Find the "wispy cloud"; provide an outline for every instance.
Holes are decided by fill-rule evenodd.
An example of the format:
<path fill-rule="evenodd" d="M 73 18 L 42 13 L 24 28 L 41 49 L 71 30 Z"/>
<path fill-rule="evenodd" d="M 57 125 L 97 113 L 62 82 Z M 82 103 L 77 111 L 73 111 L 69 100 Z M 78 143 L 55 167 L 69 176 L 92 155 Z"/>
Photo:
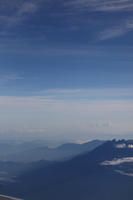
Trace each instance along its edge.
<path fill-rule="evenodd" d="M 23 79 L 24 78 L 16 74 L 8 74 L 6 75 L 1 75 L 0 78 L 0 85 L 3 85 L 11 81 L 14 81 Z"/>
<path fill-rule="evenodd" d="M 118 11 L 128 11 L 133 9 L 133 2 L 130 0 L 88 0 L 90 1 L 86 0 L 71 0 L 73 1 L 69 1 L 65 4 L 71 6 L 72 6 L 77 9 L 81 9 L 79 10 L 83 11 L 81 10 L 96 11 L 113 12 Z"/>
<path fill-rule="evenodd" d="M 35 94 L 47 96 L 51 98 L 64 99 L 112 99 L 127 98 L 132 97 L 133 99 L 133 88 L 101 88 L 97 89 L 93 88 L 83 89 L 60 89 L 56 88 L 58 89 L 50 89 L 37 92 Z"/>
<path fill-rule="evenodd" d="M 101 40 L 105 40 L 118 37 L 123 35 L 127 33 L 127 29 L 122 27 L 113 27 L 109 29 L 106 29 L 100 33 L 99 38 Z"/>
<path fill-rule="evenodd" d="M 40 1 L 28 0 L 29 1 L 19 0 L 18 1 L 14 0 L 13 1 L 7 0 L 8 1 L 2 1 L 1 4 L 0 12 L 1 10 L 0 19 L 0 25 L 1 23 L 3 30 L 2 28 L 3 35 L 6 30 L 6 29 L 10 28 L 15 25 L 20 24 L 28 17 L 33 13 L 34 13 L 38 10 Z M 7 15 L 7 11 L 8 9 L 8 13 Z"/>
<path fill-rule="evenodd" d="M 24 107 L 26 108 L 38 110 L 37 109 L 44 111 L 50 111 L 54 109 L 54 110 L 59 111 L 66 111 L 70 109 L 84 112 L 105 112 L 124 111 L 129 112 L 133 111 L 133 104 L 132 100 L 103 100 L 105 99 L 101 100 L 97 99 L 98 100 L 89 100 L 89 99 L 85 101 L 84 100 L 64 99 L 57 99 L 59 98 L 53 99 L 47 96 L 39 97 L 40 96 L 24 97 L 15 97 L 1 96 L 0 99 L 0 105 L 12 108 L 19 107 L 23 109 Z M 99 126 L 101 125 L 97 125 L 95 126 Z M 104 122 L 103 125 L 105 124 Z"/>
<path fill-rule="evenodd" d="M 37 4 L 31 2 L 27 2 L 23 4 L 22 4 L 21 8 L 20 8 L 15 12 L 17 13 L 14 13 L 11 17 L 7 18 L 7 24 L 5 24 L 8 28 L 18 24 L 19 23 L 23 22 L 23 20 L 27 17 L 25 16 L 35 12 L 37 9 Z"/>
<path fill-rule="evenodd" d="M 85 11 L 86 12 L 90 13 L 99 11 L 113 14 L 119 11 L 124 12 L 133 11 L 133 2 L 130 0 L 81 0 L 71 0 L 59 2 L 58 0 L 53 1 L 49 0 L 37 0 L 39 1 L 31 0 L 26 1 L 22 0 L 12 0 L 14 1 L 6 0 L 7 1 L 1 0 L 0 17 L 0 23 L 1 27 L 0 36 L 11 37 L 13 32 L 8 30 L 18 25 L 22 25 L 24 21 L 28 18 L 28 19 L 39 10 L 41 6 L 45 8 L 45 3 L 49 3 L 48 10 L 46 13 L 44 12 L 42 16 L 47 18 L 45 20 L 53 19 L 53 16 L 59 17 L 59 19 L 63 19 L 67 24 L 66 28 L 63 26 L 58 26 L 58 28 L 53 27 L 53 25 L 48 25 L 41 22 L 42 27 L 40 33 L 44 31 L 43 35 L 45 35 L 48 30 L 52 31 L 56 31 L 65 30 L 69 31 L 73 29 L 78 31 L 83 24 L 82 28 L 89 27 L 96 23 L 103 24 L 98 18 L 96 19 L 91 16 L 85 18 L 81 13 Z M 124 25 L 120 26 L 120 20 L 118 20 L 118 25 L 112 27 L 108 22 L 109 28 L 104 28 L 100 33 L 98 29 L 98 38 L 101 40 L 105 40 L 123 35 L 132 30 L 132 22 L 126 23 L 124 21 Z M 57 10 L 52 8 L 54 7 L 51 5 L 55 3 L 63 8 L 59 10 L 57 5 Z M 108 16 L 105 21 L 109 21 L 109 16 Z M 32 31 L 35 33 L 36 29 Z M 8 14 L 6 13 L 8 9 Z M 33 23 L 32 21 L 32 25 L 34 25 Z"/>
<path fill-rule="evenodd" d="M 115 170 L 115 172 L 119 173 L 119 174 L 131 177 L 133 177 L 133 173 L 128 173 L 121 170 Z"/>
<path fill-rule="evenodd" d="M 101 31 L 98 37 L 100 40 L 105 40 L 118 37 L 121 36 L 122 36 L 133 30 L 133 20 L 129 19 L 131 20 L 126 19 L 128 20 L 124 20 L 123 22 L 118 22 L 120 23 L 112 27 L 108 28 L 104 29 L 106 30 Z"/>
<path fill-rule="evenodd" d="M 133 9 L 133 2 L 130 0 L 86 0 L 81 0 L 83 1 L 77 0 L 71 0 L 73 1 L 68 1 L 64 4 L 75 11 L 80 12 L 86 12 L 90 13 L 95 12 L 104 12 L 106 15 L 106 19 L 104 19 L 105 27 L 103 27 L 101 26 L 103 30 L 102 31 L 98 30 L 98 39 L 103 40 L 105 40 L 121 36 L 126 34 L 133 29 L 133 21 L 131 18 L 132 15 L 131 12 Z M 115 14 L 119 12 L 119 15 L 116 16 L 116 22 L 115 20 L 112 26 L 112 23 L 110 21 L 110 17 L 114 15 L 115 18 Z M 95 18 L 95 22 L 92 23 L 104 24 L 103 23 L 103 21 L 101 21 L 97 22 L 98 19 Z M 122 13 L 126 13 L 124 20 L 122 14 Z M 126 14 L 129 13 L 128 15 Z M 108 22 L 107 24 L 105 23 Z"/>

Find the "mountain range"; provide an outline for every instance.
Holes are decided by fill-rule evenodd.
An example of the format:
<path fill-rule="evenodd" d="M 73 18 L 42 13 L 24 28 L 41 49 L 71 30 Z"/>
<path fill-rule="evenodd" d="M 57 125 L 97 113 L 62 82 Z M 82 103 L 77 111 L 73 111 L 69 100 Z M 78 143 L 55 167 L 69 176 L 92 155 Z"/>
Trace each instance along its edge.
<path fill-rule="evenodd" d="M 30 142 L 25 143 L 25 142 L 19 144 L 15 143 L 12 144 L 8 143 L 0 143 L 0 161 L 13 162 L 26 162 L 24 163 L 34 162 L 42 160 L 53 161 L 69 159 L 71 157 L 73 157 L 79 154 L 83 153 L 87 151 L 91 151 L 103 143 L 105 141 L 98 140 L 94 140 L 86 143 L 81 144 L 71 143 L 67 143 L 62 145 L 55 148 L 50 148 L 46 146 L 42 143 Z"/>
<path fill-rule="evenodd" d="M 14 183 L 12 183 L 5 185 L 1 185 L 0 190 L 1 192 L 12 195 L 12 196 L 16 195 L 26 200 L 53 200 L 51 199 L 58 200 L 99 200 L 128 200 L 132 199 L 133 193 L 133 140 L 122 140 L 118 141 L 114 140 L 112 141 L 108 141 L 104 143 L 92 150 L 65 161 L 58 161 L 50 163 L 47 166 L 42 164 L 32 169 L 26 171 L 20 176 L 18 176 Z"/>
<path fill-rule="evenodd" d="M 38 167 L 39 166 L 45 166 L 50 164 L 56 161 L 67 160 L 75 156 L 87 152 L 85 151 L 90 151 L 94 149 L 105 141 L 95 140 L 83 144 L 79 144 L 71 143 L 64 144 L 56 148 L 50 148 L 46 147 L 43 143 L 38 143 L 34 142 L 28 143 L 24 143 L 18 144 L 14 143 L 14 145 L 9 143 L 2 143 L 2 145 L 0 145 L 0 174 L 0 183 L 3 182 L 10 182 L 14 181 L 15 177 L 16 177 L 20 174 L 21 174 L 27 170 L 31 170 Z"/>

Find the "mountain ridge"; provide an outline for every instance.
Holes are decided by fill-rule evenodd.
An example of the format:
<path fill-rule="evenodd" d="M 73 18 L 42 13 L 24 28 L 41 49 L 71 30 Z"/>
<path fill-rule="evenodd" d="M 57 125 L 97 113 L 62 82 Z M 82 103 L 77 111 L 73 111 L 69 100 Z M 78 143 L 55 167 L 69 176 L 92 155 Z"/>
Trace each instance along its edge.
<path fill-rule="evenodd" d="M 16 189 L 17 191 L 17 195 L 27 200 L 36 199 L 42 200 L 44 199 L 49 200 L 53 199 L 64 200 L 70 199 L 71 200 L 82 200 L 80 199 L 88 200 L 86 199 L 95 200 L 99 200 L 99 198 L 103 200 L 119 200 L 117 199 L 125 200 L 126 196 L 129 197 L 126 199 L 130 200 L 133 193 L 132 189 L 133 183 L 133 177 L 118 173 L 119 167 L 126 171 L 133 168 L 133 163 L 128 163 L 120 165 L 102 165 L 101 163 L 107 160 L 111 161 L 116 158 L 124 158 L 128 156 L 133 158 L 133 149 L 127 147 L 122 148 L 118 148 L 117 144 L 123 144 L 123 142 L 127 144 L 132 144 L 132 142 L 124 140 L 122 141 L 108 141 L 90 152 L 86 152 L 85 154 L 79 155 L 73 158 L 68 161 L 55 162 L 50 165 L 45 167 L 43 165 L 39 168 L 28 171 L 21 176 L 17 178 L 18 183 L 10 185 L 10 192 Z M 116 186 L 120 185 L 120 187 Z"/>

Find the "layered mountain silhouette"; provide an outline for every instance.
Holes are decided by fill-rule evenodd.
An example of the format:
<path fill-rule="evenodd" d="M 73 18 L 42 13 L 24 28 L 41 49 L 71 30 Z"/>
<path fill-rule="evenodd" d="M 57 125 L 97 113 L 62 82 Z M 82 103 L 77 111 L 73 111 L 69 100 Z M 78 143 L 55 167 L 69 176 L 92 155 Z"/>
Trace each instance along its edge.
<path fill-rule="evenodd" d="M 1 191 L 9 194 L 16 195 L 24 199 L 29 200 L 53 200 L 51 199 L 58 200 L 98 200 L 128 200 L 132 199 L 133 193 L 133 141 L 126 141 L 124 140 L 118 141 L 112 140 L 114 141 L 109 141 L 101 145 L 91 152 L 87 152 L 84 154 L 75 157 L 68 161 L 57 162 L 51 163 L 47 166 L 39 165 L 35 168 L 33 170 L 29 170 L 22 175 L 17 178 L 15 183 L 4 186 L 1 185 Z"/>
<path fill-rule="evenodd" d="M 58 147 L 54 148 L 50 148 L 46 146 L 42 143 L 30 142 L 20 144 L 0 143 L 0 160 L 2 161 L 21 162 L 25 162 L 29 163 L 30 162 L 34 162 L 42 160 L 53 161 L 65 160 L 75 156 L 79 154 L 81 154 L 87 151 L 91 151 L 100 145 L 104 143 L 104 141 L 98 140 L 94 140 L 83 144 L 70 143 L 64 144 Z"/>
<path fill-rule="evenodd" d="M 44 143 L 32 142 L 17 143 L 11 144 L 8 142 L 0 143 L 0 183 L 6 182 L 10 182 L 14 181 L 15 177 L 23 173 L 28 170 L 32 170 L 37 167 L 49 165 L 51 163 L 56 160 L 67 160 L 75 156 L 92 150 L 103 143 L 105 141 L 95 140 L 83 144 L 67 143 L 55 148 L 49 148 L 44 145 Z"/>

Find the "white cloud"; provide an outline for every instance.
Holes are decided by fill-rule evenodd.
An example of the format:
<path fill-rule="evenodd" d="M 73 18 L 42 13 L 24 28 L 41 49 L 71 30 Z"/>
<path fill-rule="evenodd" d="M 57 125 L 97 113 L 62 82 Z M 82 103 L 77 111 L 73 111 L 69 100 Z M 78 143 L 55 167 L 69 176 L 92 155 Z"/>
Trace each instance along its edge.
<path fill-rule="evenodd" d="M 101 165 L 107 165 L 105 166 L 112 165 L 119 165 L 125 163 L 132 163 L 133 161 L 133 157 L 127 157 L 123 158 L 118 158 L 120 159 L 116 158 L 111 161 L 108 161 L 108 160 L 101 163 Z"/>
<path fill-rule="evenodd" d="M 128 148 L 133 148 L 133 144 L 128 144 Z"/>
<path fill-rule="evenodd" d="M 116 148 L 127 148 L 132 149 L 133 148 L 133 144 L 128 144 L 128 145 L 124 143 L 120 144 L 118 144 L 117 143 Z"/>
<path fill-rule="evenodd" d="M 14 198 L 16 197 L 11 197 L 4 195 L 0 195 L 0 198 L 6 198 L 12 200 L 21 200 L 23 199 Z M 10 180 L 12 182 L 14 180 L 11 179 L 7 179 Z"/>
<path fill-rule="evenodd" d="M 133 173 L 128 173 L 121 170 L 116 170 L 114 171 L 122 175 L 133 177 Z"/>
<path fill-rule="evenodd" d="M 124 143 L 122 144 L 118 144 L 117 143 L 116 148 L 126 148 L 126 144 Z"/>

